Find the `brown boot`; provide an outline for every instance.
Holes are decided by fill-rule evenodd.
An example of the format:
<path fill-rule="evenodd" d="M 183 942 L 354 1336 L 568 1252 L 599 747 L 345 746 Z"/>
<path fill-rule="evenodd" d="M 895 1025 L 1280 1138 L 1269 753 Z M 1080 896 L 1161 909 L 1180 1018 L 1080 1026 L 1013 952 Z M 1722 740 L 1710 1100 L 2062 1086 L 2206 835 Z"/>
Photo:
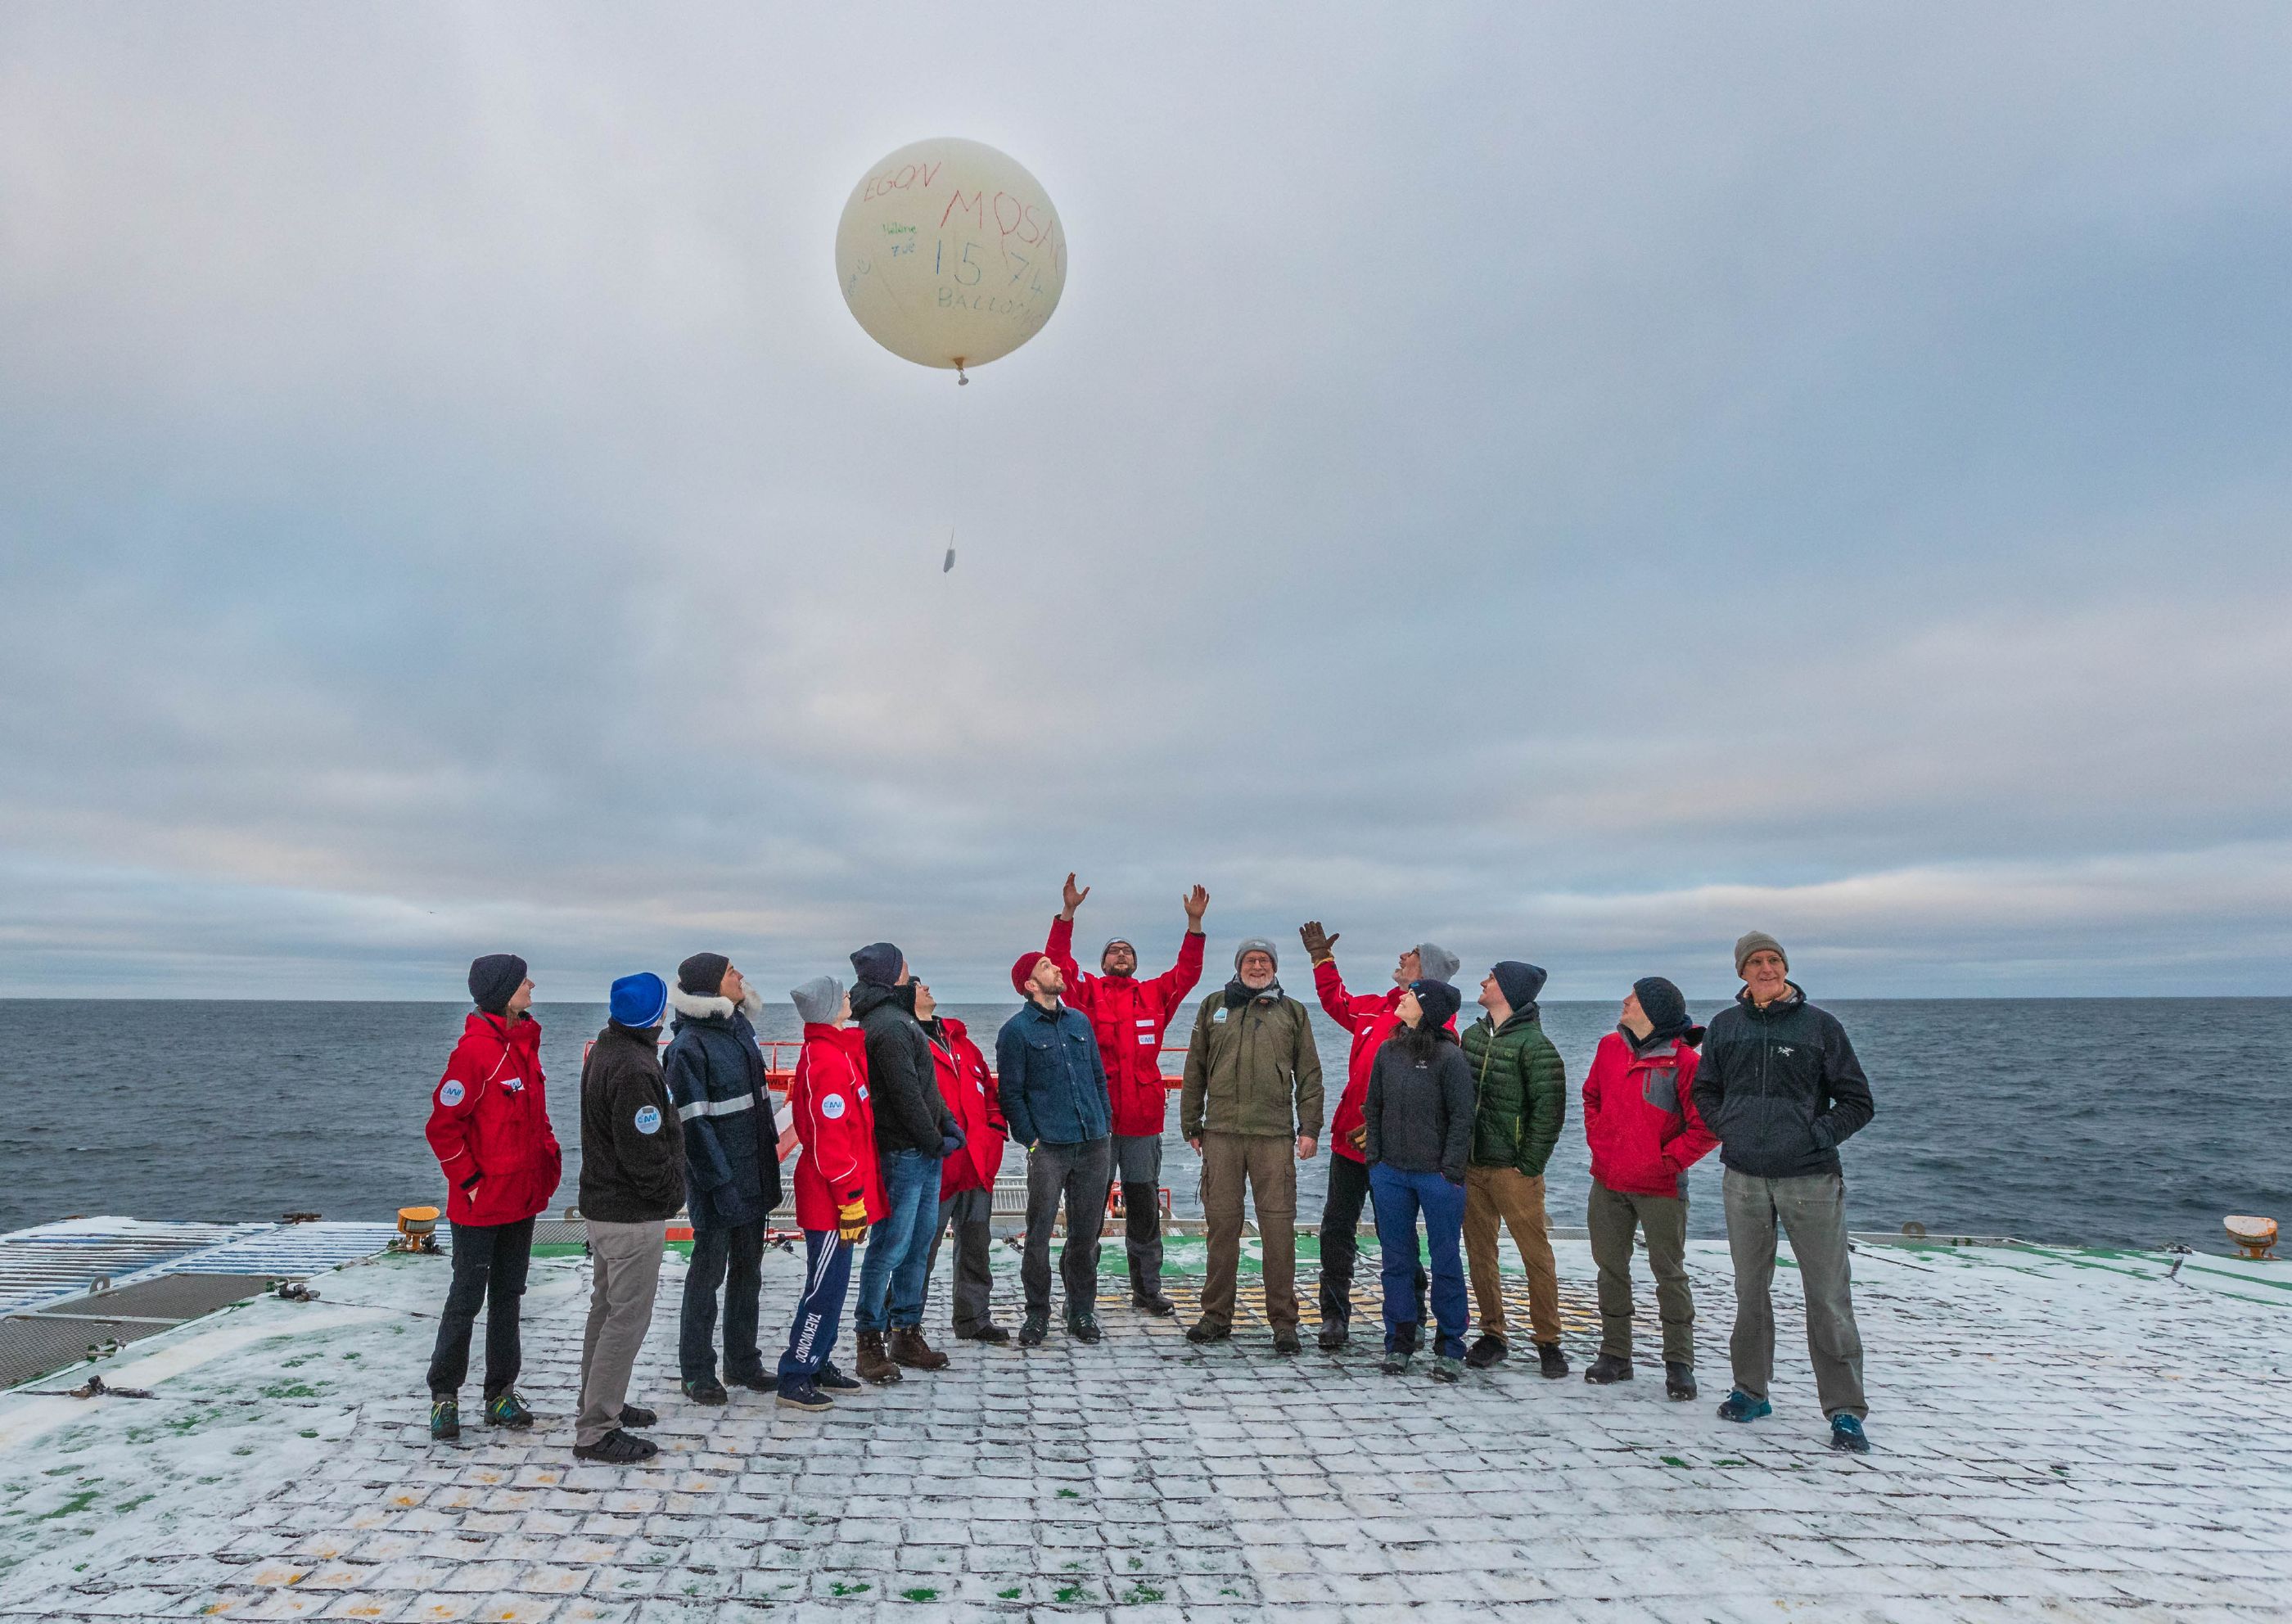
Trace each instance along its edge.
<path fill-rule="evenodd" d="M 860 1379 L 875 1385 L 891 1385 L 902 1380 L 901 1371 L 886 1353 L 884 1333 L 878 1331 L 858 1332 L 858 1353 L 855 1373 Z"/>
<path fill-rule="evenodd" d="M 891 1330 L 890 1356 L 897 1365 L 922 1370 L 937 1370 L 946 1368 L 949 1362 L 948 1354 L 933 1350 L 928 1344 L 919 1328 L 896 1327 Z"/>

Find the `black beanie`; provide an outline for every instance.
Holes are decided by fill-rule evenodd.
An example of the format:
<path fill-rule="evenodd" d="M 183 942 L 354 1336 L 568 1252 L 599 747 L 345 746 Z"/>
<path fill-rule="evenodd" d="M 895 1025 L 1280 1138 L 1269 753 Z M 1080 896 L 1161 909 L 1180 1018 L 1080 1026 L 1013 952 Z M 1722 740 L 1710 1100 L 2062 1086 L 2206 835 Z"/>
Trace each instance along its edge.
<path fill-rule="evenodd" d="M 1643 1042 L 1674 1038 L 1689 1030 L 1691 1023 L 1684 997 L 1678 988 L 1666 978 L 1651 976 L 1636 981 L 1632 987 L 1642 1012 L 1651 1024 L 1650 1035 Z"/>
<path fill-rule="evenodd" d="M 678 988 L 691 997 L 720 997 L 724 975 L 730 967 L 730 961 L 725 956 L 704 952 L 690 956 L 680 965 L 678 972 Z"/>
<path fill-rule="evenodd" d="M 893 943 L 879 941 L 859 949 L 849 955 L 858 980 L 885 985 L 895 984 L 905 957 Z"/>
<path fill-rule="evenodd" d="M 467 983 L 472 1002 L 480 1012 L 498 1016 L 505 1014 L 507 1005 L 528 977 L 527 961 L 513 954 L 499 953 L 482 956 L 472 961 Z"/>
<path fill-rule="evenodd" d="M 1500 961 L 1494 965 L 1491 971 L 1506 1002 L 1515 1013 L 1533 1006 L 1547 978 L 1547 973 L 1538 966 L 1521 961 Z"/>
<path fill-rule="evenodd" d="M 1461 1008 L 1462 994 L 1452 983 L 1435 980 L 1421 979 L 1409 984 L 1412 990 L 1424 1012 L 1422 1028 L 1429 1031 L 1446 1027 Z"/>

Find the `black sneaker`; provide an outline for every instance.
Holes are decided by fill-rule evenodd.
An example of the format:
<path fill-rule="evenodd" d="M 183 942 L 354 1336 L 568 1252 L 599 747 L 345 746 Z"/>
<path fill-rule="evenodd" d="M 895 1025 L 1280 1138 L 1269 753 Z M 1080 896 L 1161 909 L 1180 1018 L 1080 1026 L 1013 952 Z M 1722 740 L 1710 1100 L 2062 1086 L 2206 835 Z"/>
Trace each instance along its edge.
<path fill-rule="evenodd" d="M 1093 1311 L 1085 1310 L 1067 1315 L 1065 1326 L 1069 1336 L 1083 1343 L 1093 1345 L 1100 1343 L 1104 1337 Z"/>
<path fill-rule="evenodd" d="M 1272 1346 L 1277 1354 L 1292 1355 L 1301 1353 L 1303 1345 L 1297 1329 L 1290 1325 L 1275 1329 L 1272 1339 Z"/>
<path fill-rule="evenodd" d="M 617 1427 L 593 1444 L 575 1446 L 572 1452 L 579 1459 L 618 1466 L 636 1464 L 650 1458 L 658 1454 L 658 1446 L 650 1441 Z"/>
<path fill-rule="evenodd" d="M 1672 1401 L 1690 1401 L 1698 1397 L 1698 1389 L 1691 1365 L 1675 1361 L 1666 1361 L 1666 1395 Z"/>
<path fill-rule="evenodd" d="M 483 1418 L 488 1425 L 519 1430 L 529 1429 L 533 1426 L 534 1415 L 513 1387 L 487 1399 Z"/>
<path fill-rule="evenodd" d="M 998 1325 L 990 1323 L 971 1330 L 959 1330 L 955 1334 L 958 1339 L 969 1340 L 992 1345 L 1007 1345 L 1011 1339 L 1010 1332 Z"/>
<path fill-rule="evenodd" d="M 430 1421 L 430 1435 L 433 1442 L 456 1441 L 460 1435 L 457 1396 L 451 1394 L 432 1395 Z"/>
<path fill-rule="evenodd" d="M 658 1418 L 656 1412 L 646 1407 L 625 1404 L 619 1412 L 617 1419 L 618 1426 L 625 1429 L 640 1429 L 651 1427 L 658 1424 Z"/>
<path fill-rule="evenodd" d="M 736 1385 L 755 1392 L 771 1394 L 779 1392 L 779 1383 L 776 1373 L 769 1374 L 760 1370 L 756 1373 L 730 1378 L 729 1385 Z"/>
<path fill-rule="evenodd" d="M 1570 1366 L 1559 1343 L 1537 1344 L 1539 1359 L 1539 1374 L 1546 1379 L 1557 1379 L 1564 1378 L 1570 1373 Z"/>
<path fill-rule="evenodd" d="M 866 1392 L 866 1385 L 841 1370 L 831 1362 L 823 1362 L 813 1377 L 813 1386 L 832 1397 Z"/>
<path fill-rule="evenodd" d="M 1602 1386 L 1634 1379 L 1634 1367 L 1627 1358 L 1602 1352 L 1586 1369 L 1584 1377 L 1587 1383 Z"/>
<path fill-rule="evenodd" d="M 683 1394 L 691 1402 L 701 1405 L 720 1406 L 728 1403 L 729 1396 L 723 1386 L 713 1377 L 693 1380 L 685 1380 L 681 1384 Z"/>
<path fill-rule="evenodd" d="M 1474 1369 L 1487 1369 L 1505 1360 L 1508 1353 L 1508 1345 L 1503 1337 L 1489 1334 L 1480 1337 L 1465 1355 L 1465 1363 Z"/>
<path fill-rule="evenodd" d="M 1019 1345 L 1023 1348 L 1040 1347 L 1047 1337 L 1048 1315 L 1046 1311 L 1030 1311 L 1025 1314 L 1018 1338 Z"/>
<path fill-rule="evenodd" d="M 1230 1339 L 1231 1334 L 1231 1326 L 1220 1325 L 1206 1318 L 1198 1321 L 1186 1332 L 1188 1341 L 1197 1344 L 1207 1344 Z"/>
<path fill-rule="evenodd" d="M 1349 1341 L 1349 1325 L 1344 1320 L 1328 1320 L 1322 1322 L 1317 1340 L 1319 1348 L 1323 1352 L 1333 1353 L 1343 1350 Z"/>
<path fill-rule="evenodd" d="M 814 1380 L 793 1378 L 779 1382 L 776 1388 L 776 1402 L 779 1407 L 815 1413 L 828 1410 L 834 1407 L 832 1400 L 818 1387 Z"/>

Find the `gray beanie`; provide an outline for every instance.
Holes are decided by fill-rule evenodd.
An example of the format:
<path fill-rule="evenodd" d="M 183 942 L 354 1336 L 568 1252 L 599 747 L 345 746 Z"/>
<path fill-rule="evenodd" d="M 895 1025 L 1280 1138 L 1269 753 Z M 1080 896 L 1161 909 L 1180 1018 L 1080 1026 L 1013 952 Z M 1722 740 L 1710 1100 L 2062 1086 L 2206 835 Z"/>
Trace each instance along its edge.
<path fill-rule="evenodd" d="M 1452 982 L 1462 966 L 1458 956 L 1433 943 L 1424 942 L 1417 945 L 1415 950 L 1420 960 L 1420 974 L 1424 979 Z"/>
<path fill-rule="evenodd" d="M 1243 957 L 1254 951 L 1263 951 L 1272 962 L 1278 974 L 1279 961 L 1277 949 L 1271 941 L 1263 938 L 1251 937 L 1244 940 L 1238 947 L 1234 957 L 1235 971 L 1239 974 Z"/>
<path fill-rule="evenodd" d="M 1788 969 L 1788 955 L 1777 939 L 1764 932 L 1754 930 L 1739 938 L 1734 946 L 1734 962 L 1736 973 L 1740 976 L 1747 958 L 1756 951 L 1771 950 L 1783 958 L 1785 968 Z"/>
<path fill-rule="evenodd" d="M 844 992 L 843 985 L 832 975 L 821 975 L 793 990 L 790 996 L 800 1016 L 808 1024 L 832 1024 L 835 1020 Z"/>

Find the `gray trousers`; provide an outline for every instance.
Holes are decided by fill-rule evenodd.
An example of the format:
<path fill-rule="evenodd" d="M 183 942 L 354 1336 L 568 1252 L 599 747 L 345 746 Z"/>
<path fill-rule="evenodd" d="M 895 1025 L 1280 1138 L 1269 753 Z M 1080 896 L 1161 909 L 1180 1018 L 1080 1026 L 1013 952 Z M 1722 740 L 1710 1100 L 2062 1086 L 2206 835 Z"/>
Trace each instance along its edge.
<path fill-rule="evenodd" d="M 1051 1291 L 1049 1244 L 1062 1199 L 1065 1202 L 1067 1233 L 1059 1261 L 1068 1316 L 1094 1311 L 1099 1247 L 1111 1174 L 1110 1138 L 1104 1136 L 1070 1144 L 1038 1143 L 1028 1157 L 1028 1208 L 1021 1278 L 1027 1312 L 1048 1314 Z"/>
<path fill-rule="evenodd" d="M 1126 1255 L 1134 1288 L 1158 1289 L 1165 1255 L 1159 1217 L 1159 1182 L 1162 1162 L 1162 1141 L 1159 1135 L 1117 1135 L 1112 1140 L 1114 1168 L 1124 1187 Z"/>
<path fill-rule="evenodd" d="M 1767 1398 L 1772 1373 L 1774 1328 L 1770 1290 L 1776 1257 L 1778 1221 L 1788 1237 L 1805 1297 L 1807 1343 L 1825 1416 L 1867 1416 L 1862 1378 L 1862 1349 L 1852 1307 L 1850 1256 L 1844 1226 L 1843 1177 L 1836 1173 L 1770 1180 L 1728 1169 L 1723 1182 L 1724 1208 L 1735 1280 L 1737 1314 L 1731 1346 L 1734 1386 L 1751 1397 Z"/>
<path fill-rule="evenodd" d="M 1632 1353 L 1634 1298 L 1629 1273 L 1635 1229 L 1644 1234 L 1650 1269 L 1655 1280 L 1664 1358 L 1667 1362 L 1693 1365 L 1693 1299 L 1683 1260 L 1688 1214 L 1685 1199 L 1613 1191 L 1594 1179 L 1586 1206 L 1590 1248 L 1597 1273 L 1597 1292 L 1602 1323 L 1602 1353 L 1628 1361 Z"/>
<path fill-rule="evenodd" d="M 593 1292 L 581 1357 L 580 1407 L 576 1426 L 576 1444 L 593 1445 L 616 1429 L 626 1397 L 634 1364 L 650 1329 L 662 1262 L 666 1222 L 605 1223 L 592 1219 L 585 1224 L 593 1266 Z"/>
<path fill-rule="evenodd" d="M 953 1266 L 952 1326 L 957 1337 L 973 1336 L 992 1323 L 989 1305 L 992 1285 L 990 1264 L 992 1193 L 988 1188 L 962 1191 L 939 1203 L 939 1220 L 926 1263 L 926 1295 L 943 1239 L 952 1224 L 955 1240 Z"/>

